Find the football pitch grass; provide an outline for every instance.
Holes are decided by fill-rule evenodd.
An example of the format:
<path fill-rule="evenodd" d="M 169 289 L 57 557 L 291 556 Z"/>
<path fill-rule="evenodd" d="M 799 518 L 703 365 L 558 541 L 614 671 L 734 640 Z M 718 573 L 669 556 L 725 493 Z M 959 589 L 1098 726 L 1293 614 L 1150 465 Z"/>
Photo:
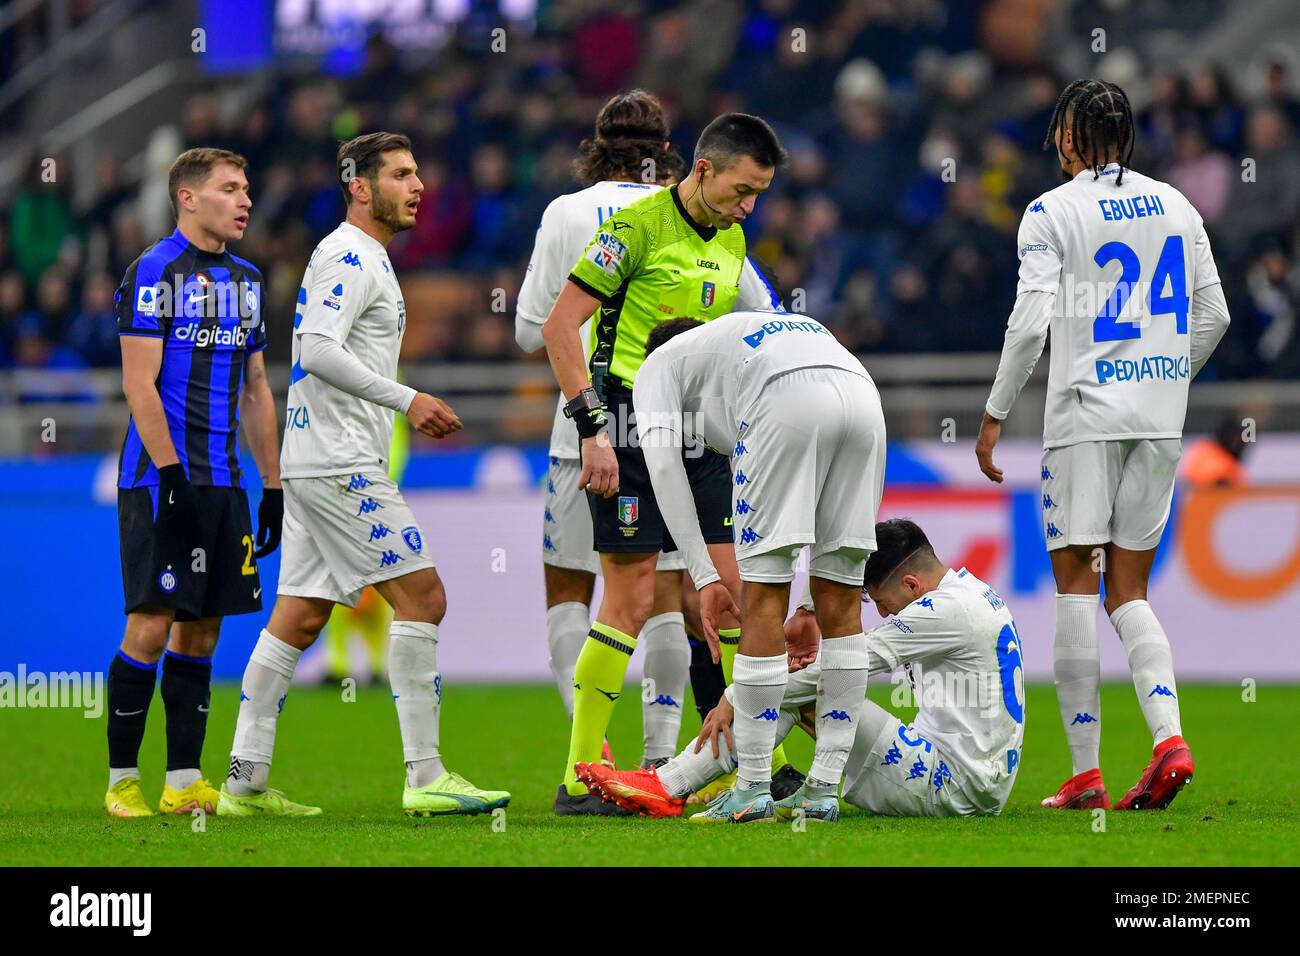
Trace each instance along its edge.
<path fill-rule="evenodd" d="M 1256 702 L 1244 702 L 1238 685 L 1180 685 L 1184 732 L 1197 758 L 1197 777 L 1165 813 L 1106 813 L 1103 833 L 1091 812 L 1049 812 L 1037 806 L 1068 774 L 1067 752 L 1051 685 L 1028 687 L 1026 740 L 1016 788 L 999 818 L 930 820 L 873 817 L 847 806 L 838 825 L 808 824 L 802 833 L 787 824 L 703 827 L 680 820 L 555 818 L 550 811 L 567 745 L 567 726 L 553 686 L 450 686 L 443 701 L 442 738 L 445 761 L 480 786 L 511 789 L 514 799 L 503 817 L 408 819 L 399 811 L 403 772 L 395 713 L 386 687 L 360 687 L 347 703 L 338 689 L 293 688 L 280 723 L 271 783 L 295 799 L 323 806 L 325 815 L 309 820 L 207 818 L 200 833 L 188 816 L 109 820 L 101 806 L 106 785 L 104 719 L 89 720 L 76 710 L 3 710 L 0 720 L 0 865 L 155 865 L 737 865 L 911 866 L 916 865 L 1294 865 L 1300 840 L 1297 762 L 1293 731 L 1300 722 L 1300 686 L 1259 686 Z M 1104 686 L 1102 766 L 1113 801 L 1133 785 L 1150 756 L 1150 741 L 1130 684 Z M 224 774 L 235 721 L 238 687 L 225 684 L 214 689 L 203 769 L 218 786 Z M 610 737 L 621 767 L 640 759 L 642 719 L 633 684 L 615 713 Z M 154 697 L 142 760 L 143 788 L 152 803 L 160 796 L 164 766 L 162 701 Z M 786 748 L 798 766 L 807 769 L 812 742 L 797 729 Z M 698 729 L 698 718 L 688 705 L 682 738 Z M 889 707 L 890 686 L 873 687 L 872 697 Z"/>

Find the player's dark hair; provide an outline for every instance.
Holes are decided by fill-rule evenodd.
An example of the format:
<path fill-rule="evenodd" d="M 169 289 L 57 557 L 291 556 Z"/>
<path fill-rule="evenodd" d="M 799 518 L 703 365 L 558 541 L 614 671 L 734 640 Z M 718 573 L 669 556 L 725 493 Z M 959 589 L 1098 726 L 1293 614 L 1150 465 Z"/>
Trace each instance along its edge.
<path fill-rule="evenodd" d="M 377 180 L 379 171 L 383 165 L 383 154 L 395 150 L 411 151 L 411 143 L 408 137 L 402 134 L 387 132 L 376 132 L 359 136 L 341 144 L 338 151 L 336 169 L 338 182 L 348 205 L 353 201 L 349 186 L 353 178 L 362 177 L 370 181 L 373 187 Z"/>
<path fill-rule="evenodd" d="M 1044 144 L 1044 148 L 1056 149 L 1056 133 L 1068 127 L 1072 135 L 1074 150 L 1087 167 L 1093 170 L 1095 179 L 1099 177 L 1110 157 L 1121 166 L 1115 184 L 1121 183 L 1124 170 L 1130 166 L 1135 140 L 1135 126 L 1131 107 L 1125 92 L 1116 84 L 1094 79 L 1076 80 L 1064 89 L 1055 107 Z"/>
<path fill-rule="evenodd" d="M 711 161 L 715 170 L 720 172 L 747 155 L 759 166 L 767 168 L 782 168 L 788 161 L 788 153 L 769 124 L 758 116 L 742 113 L 727 113 L 719 116 L 706 126 L 696 143 L 692 165 L 705 158 Z"/>
<path fill-rule="evenodd" d="M 190 148 L 179 155 L 170 167 L 168 179 L 168 192 L 174 216 L 179 216 L 179 208 L 177 200 L 177 190 L 183 186 L 194 186 L 204 182 L 215 166 L 224 163 L 232 164 L 241 170 L 247 168 L 247 160 L 242 156 L 229 150 L 206 147 Z"/>
<path fill-rule="evenodd" d="M 603 106 L 597 116 L 593 136 L 582 141 L 579 146 L 579 156 L 573 161 L 571 169 L 576 181 L 585 188 L 602 181 L 613 180 L 652 183 L 666 183 L 678 178 L 686 164 L 675 146 L 669 145 L 670 127 L 661 103 L 653 93 L 639 88 L 613 95 Z"/>
<path fill-rule="evenodd" d="M 752 266 L 776 297 L 779 308 L 785 309 L 786 292 L 775 271 L 767 262 L 751 251 L 746 255 Z"/>
<path fill-rule="evenodd" d="M 685 317 L 680 317 L 666 321 L 655 326 L 648 335 L 645 352 L 647 357 L 657 348 L 676 336 L 702 326 L 704 323 L 693 318 Z"/>
<path fill-rule="evenodd" d="M 879 587 L 896 572 L 919 571 L 938 559 L 925 533 L 915 522 L 904 518 L 897 518 L 877 523 L 875 527 L 877 548 L 867 561 L 863 582 L 863 590 L 869 587 Z"/>

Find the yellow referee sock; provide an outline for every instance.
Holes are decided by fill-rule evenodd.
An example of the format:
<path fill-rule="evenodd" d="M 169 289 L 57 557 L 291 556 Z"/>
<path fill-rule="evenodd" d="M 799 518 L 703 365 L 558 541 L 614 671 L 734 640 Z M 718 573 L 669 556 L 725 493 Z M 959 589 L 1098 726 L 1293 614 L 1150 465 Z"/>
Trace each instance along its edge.
<path fill-rule="evenodd" d="M 636 644 L 636 638 L 597 620 L 592 626 L 577 660 L 574 675 L 574 710 L 569 751 L 564 776 L 564 785 L 570 795 L 579 795 L 587 792 L 585 785 L 578 781 L 574 772 L 574 764 L 578 762 L 599 762 L 601 755 L 601 748 L 616 702 L 621 695 L 626 671 Z"/>

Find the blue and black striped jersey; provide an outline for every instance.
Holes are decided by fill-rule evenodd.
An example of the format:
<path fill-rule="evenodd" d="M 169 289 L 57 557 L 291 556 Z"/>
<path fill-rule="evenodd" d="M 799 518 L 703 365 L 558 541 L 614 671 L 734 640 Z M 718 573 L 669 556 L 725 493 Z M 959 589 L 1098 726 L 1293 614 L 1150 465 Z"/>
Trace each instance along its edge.
<path fill-rule="evenodd" d="M 243 487 L 236 442 L 239 399 L 247 356 L 267 346 L 262 306 L 262 273 L 251 263 L 227 252 L 205 252 L 189 242 L 179 229 L 146 250 L 128 269 L 116 296 L 119 335 L 149 336 L 163 338 L 163 355 L 157 383 L 173 443 L 193 485 Z M 119 489 L 155 486 L 159 478 L 132 419 L 127 431 L 119 462 Z"/>

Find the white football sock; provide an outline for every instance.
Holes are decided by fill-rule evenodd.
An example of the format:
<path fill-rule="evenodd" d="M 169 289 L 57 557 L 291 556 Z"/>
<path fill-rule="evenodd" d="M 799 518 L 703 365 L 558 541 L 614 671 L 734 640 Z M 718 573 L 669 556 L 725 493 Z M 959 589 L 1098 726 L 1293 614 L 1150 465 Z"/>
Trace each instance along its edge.
<path fill-rule="evenodd" d="M 547 609 L 547 634 L 549 650 L 549 664 L 567 714 L 572 721 L 574 695 L 573 684 L 576 662 L 590 630 L 590 611 L 588 605 L 580 602 L 564 602 Z"/>
<path fill-rule="evenodd" d="M 867 641 L 864 632 L 853 635 L 822 639 L 819 660 L 821 668 L 817 688 L 816 744 L 814 756 L 808 775 L 814 786 L 833 787 L 839 784 L 856 733 L 856 723 L 865 698 L 870 662 Z"/>
<path fill-rule="evenodd" d="M 1099 767 L 1100 721 L 1100 665 L 1096 619 L 1099 595 L 1056 593 L 1056 613 L 1053 652 L 1054 677 L 1059 707 L 1072 760 L 1072 774 L 1076 775 Z"/>
<path fill-rule="evenodd" d="M 638 642 L 645 647 L 644 678 L 654 682 L 642 692 L 644 757 L 651 760 L 675 755 L 682 719 L 682 703 L 689 674 L 691 653 L 681 612 L 667 612 L 647 619 Z"/>
<path fill-rule="evenodd" d="M 684 750 L 657 770 L 660 781 L 672 796 L 682 798 L 736 769 L 736 755 L 726 744 L 725 739 L 720 741 L 718 758 L 713 756 L 711 743 L 707 742 L 702 746 L 699 753 L 694 753 L 695 741 L 690 742 Z"/>
<path fill-rule="evenodd" d="M 738 754 L 738 788 L 743 789 L 770 785 L 772 753 L 774 747 L 780 708 L 784 695 L 787 676 L 787 657 L 785 653 L 770 657 L 753 657 L 737 653 L 733 673 L 734 696 L 733 701 L 735 711 L 733 734 Z"/>
<path fill-rule="evenodd" d="M 138 767 L 132 767 L 128 768 L 109 768 L 109 790 L 124 779 L 131 778 L 140 778 L 140 773 Z"/>
<path fill-rule="evenodd" d="M 1171 736 L 1181 736 L 1180 715 L 1173 669 L 1171 648 L 1167 637 L 1147 600 L 1134 600 L 1121 605 L 1111 616 L 1112 623 L 1127 654 L 1132 677 L 1142 711 L 1157 745 Z"/>
<path fill-rule="evenodd" d="M 302 652 L 263 629 L 253 650 L 244 674 L 241 689 L 241 700 L 232 750 L 227 786 L 231 793 L 242 796 L 264 791 L 274 748 L 278 717 L 283 707 L 294 671 Z"/>
<path fill-rule="evenodd" d="M 201 773 L 199 769 L 180 769 L 166 771 L 165 780 L 165 785 L 180 790 L 189 786 L 201 779 Z"/>
<path fill-rule="evenodd" d="M 441 697 L 441 678 L 436 664 L 437 626 L 429 622 L 395 621 L 390 625 L 388 666 L 390 683 L 397 712 L 407 771 L 407 787 L 417 788 L 429 785 L 445 772 L 439 753 L 439 716 Z"/>

